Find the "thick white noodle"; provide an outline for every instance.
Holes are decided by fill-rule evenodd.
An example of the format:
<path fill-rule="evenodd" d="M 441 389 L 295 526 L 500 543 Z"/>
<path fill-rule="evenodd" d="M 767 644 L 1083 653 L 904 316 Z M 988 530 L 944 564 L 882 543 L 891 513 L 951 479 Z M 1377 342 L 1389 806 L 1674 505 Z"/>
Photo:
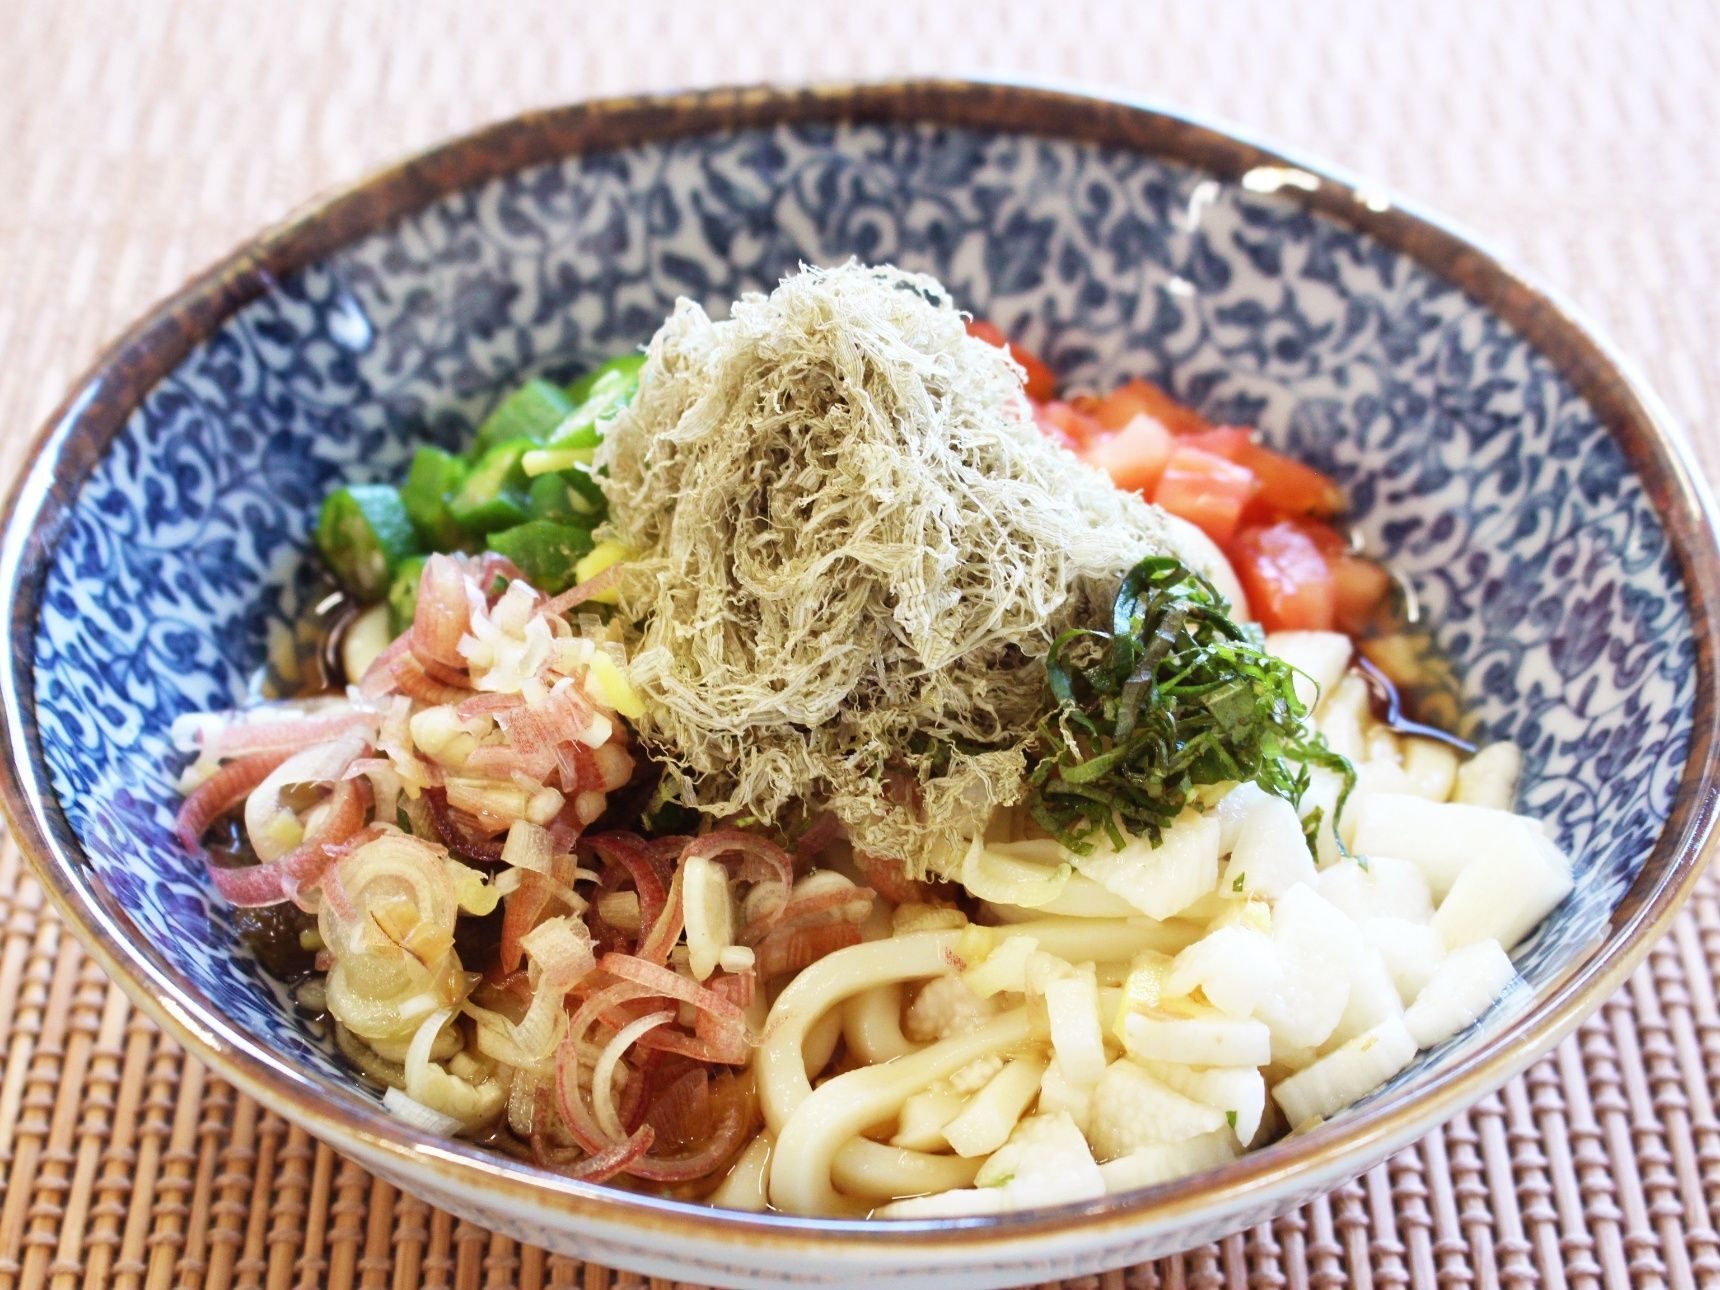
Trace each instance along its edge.
<path fill-rule="evenodd" d="M 770 1172 L 770 1200 L 776 1208 L 804 1216 L 856 1213 L 856 1203 L 843 1197 L 832 1184 L 836 1153 L 870 1126 L 891 1116 L 907 1097 L 977 1059 L 1017 1047 L 1029 1038 L 1030 1022 L 1025 1008 L 1001 1015 L 972 1032 L 938 1042 L 894 1062 L 858 1069 L 827 1081 L 802 1101 L 778 1135 Z M 896 1149 L 882 1148 L 884 1155 L 894 1155 Z"/>
<path fill-rule="evenodd" d="M 821 1017 L 844 1000 L 877 987 L 942 975 L 962 968 L 956 952 L 964 931 L 945 930 L 916 933 L 841 949 L 811 965 L 792 980 L 772 1006 L 765 1027 L 766 1039 L 754 1055 L 762 1106 L 768 1126 L 777 1133 L 812 1090 L 804 1069 L 807 1034 Z M 1148 919 L 1114 920 L 1048 918 L 990 930 L 999 939 L 1012 934 L 1035 937 L 1039 949 L 1074 962 L 1110 962 L 1126 960 L 1145 949 L 1157 947 L 1162 925 Z"/>
<path fill-rule="evenodd" d="M 917 1050 L 921 1045 L 907 1038 L 901 1030 L 901 1015 L 904 993 L 900 983 L 891 983 L 867 990 L 849 999 L 842 1007 L 843 1035 L 849 1050 L 868 1065 L 896 1059 Z"/>
<path fill-rule="evenodd" d="M 832 1009 L 817 1021 L 808 1031 L 803 1050 L 805 1074 L 809 1080 L 817 1076 L 829 1063 L 842 1033 L 842 1009 Z"/>
<path fill-rule="evenodd" d="M 707 1203 L 714 1207 L 762 1213 L 768 1208 L 767 1193 L 768 1167 L 772 1151 L 772 1139 L 768 1133 L 759 1133 L 742 1153 L 719 1186 L 709 1197 Z"/>
<path fill-rule="evenodd" d="M 857 1137 L 846 1141 L 835 1154 L 831 1166 L 831 1179 L 844 1195 L 876 1205 L 906 1196 L 924 1195 L 972 1186 L 983 1160 L 955 1155 L 934 1154 L 896 1147 Z"/>

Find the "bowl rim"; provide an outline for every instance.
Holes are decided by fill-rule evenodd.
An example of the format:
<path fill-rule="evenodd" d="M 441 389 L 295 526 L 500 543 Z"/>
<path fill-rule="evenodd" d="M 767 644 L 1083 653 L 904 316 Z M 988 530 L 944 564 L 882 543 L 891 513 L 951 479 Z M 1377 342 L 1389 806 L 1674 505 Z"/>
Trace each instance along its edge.
<path fill-rule="evenodd" d="M 1298 1185 L 1323 1187 L 1457 1114 L 1551 1048 L 1621 984 L 1668 925 L 1715 847 L 1720 801 L 1720 567 L 1715 504 L 1667 410 L 1605 340 L 1571 308 L 1445 222 L 1330 167 L 1258 144 L 1242 134 L 1135 98 L 1091 94 L 1040 82 L 934 79 L 717 89 L 595 100 L 511 117 L 410 156 L 305 205 L 185 283 L 108 346 L 39 430 L 6 499 L 0 589 L 10 605 L 0 671 L 6 738 L 0 756 L 0 803 L 14 836 L 60 914 L 110 975 L 172 1038 L 244 1092 L 319 1136 L 407 1177 L 429 1168 L 443 1187 L 479 1184 L 499 1198 L 557 1207 L 568 1221 L 776 1250 L 865 1251 L 911 1239 L 917 1257 L 955 1256 L 1056 1235 L 1098 1242 L 1163 1225 L 1231 1220 Z M 1495 1034 L 1403 1099 L 1392 1098 L 1188 1180 L 1085 1202 L 973 1219 L 879 1222 L 743 1213 L 581 1183 L 472 1145 L 433 1137 L 398 1121 L 367 1099 L 302 1071 L 224 1018 L 189 981 L 128 932 L 129 920 L 97 890 L 61 811 L 41 754 L 32 675 L 41 584 L 76 493 L 147 391 L 231 315 L 278 285 L 277 280 L 449 195 L 541 163 L 670 140 L 785 124 L 925 124 L 1072 141 L 1143 153 L 1258 189 L 1281 190 L 1307 208 L 1378 239 L 1496 314 L 1551 361 L 1604 422 L 1647 489 L 1678 560 L 1696 647 L 1697 691 L 1687 760 L 1667 823 L 1599 941 Z"/>

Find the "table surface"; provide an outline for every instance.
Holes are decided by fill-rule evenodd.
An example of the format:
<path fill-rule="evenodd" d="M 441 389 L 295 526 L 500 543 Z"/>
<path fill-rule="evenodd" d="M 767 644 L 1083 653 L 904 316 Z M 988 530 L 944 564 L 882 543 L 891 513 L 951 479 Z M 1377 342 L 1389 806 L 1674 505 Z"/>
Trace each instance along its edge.
<path fill-rule="evenodd" d="M 1709 479 L 1720 477 L 1720 220 L 1720 11 L 1711 0 L 1658 3 L 1136 3 L 870 4 L 855 0 L 630 0 L 625 4 L 103 2 L 0 0 L 0 475 L 17 468 L 32 430 L 101 345 L 150 303 L 259 226 L 382 161 L 506 114 L 589 96 L 727 83 L 969 73 L 1085 83 L 1226 121 L 1289 150 L 1329 159 L 1452 218 L 1576 304 L 1638 364 L 1691 434 Z M 523 1248 L 399 1194 L 211 1078 L 127 1004 L 61 928 L 9 842 L 0 861 L 0 1285 L 630 1285 L 639 1279 Z M 1710 878 L 1628 986 L 1555 1053 L 1445 1128 L 1322 1202 L 1228 1242 L 1088 1282 L 1103 1286 L 1720 1285 L 1720 1008 L 1720 887 Z"/>

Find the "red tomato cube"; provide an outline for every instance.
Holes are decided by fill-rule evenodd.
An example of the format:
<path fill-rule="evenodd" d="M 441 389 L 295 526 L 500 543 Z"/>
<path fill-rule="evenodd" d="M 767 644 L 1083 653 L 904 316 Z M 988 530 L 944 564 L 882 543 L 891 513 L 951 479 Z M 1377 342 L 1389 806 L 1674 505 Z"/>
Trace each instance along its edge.
<path fill-rule="evenodd" d="M 1332 569 L 1312 536 L 1293 523 L 1281 522 L 1266 527 L 1246 529 L 1237 535 L 1228 552 L 1255 616 L 1267 630 L 1333 630 L 1336 619 L 1336 589 Z"/>
<path fill-rule="evenodd" d="M 1234 535 L 1243 512 L 1258 484 L 1250 470 L 1215 454 L 1185 443 L 1177 443 L 1168 458 L 1151 500 L 1173 514 L 1194 523 L 1222 546 Z"/>
<path fill-rule="evenodd" d="M 1088 443 L 1105 435 L 1104 429 L 1094 419 L 1065 402 L 1054 401 L 1036 405 L 1035 418 L 1041 430 L 1049 437 L 1078 453 L 1082 453 Z"/>
<path fill-rule="evenodd" d="M 1082 399 L 1078 404 L 1109 429 L 1121 429 L 1140 414 L 1151 417 L 1175 434 L 1192 434 L 1210 429 L 1208 423 L 1193 410 L 1173 399 L 1157 386 L 1143 380 L 1132 380 L 1103 397 Z"/>
<path fill-rule="evenodd" d="M 1095 438 L 1088 442 L 1083 455 L 1087 461 L 1106 470 L 1117 487 L 1149 495 L 1159 483 L 1175 446 L 1173 436 L 1159 421 L 1141 414 L 1115 433 Z"/>
<path fill-rule="evenodd" d="M 1335 617 L 1340 629 L 1354 635 L 1361 634 L 1375 616 L 1391 587 L 1391 576 L 1386 569 L 1374 561 L 1361 556 L 1345 553 L 1330 561 L 1335 588 Z"/>
<path fill-rule="evenodd" d="M 1025 371 L 1025 390 L 1029 397 L 1037 402 L 1055 398 L 1057 386 L 1056 378 L 1050 367 L 1030 351 L 1011 341 L 992 323 L 976 319 L 968 322 L 967 329 L 969 334 L 999 348 L 1006 349 Z"/>

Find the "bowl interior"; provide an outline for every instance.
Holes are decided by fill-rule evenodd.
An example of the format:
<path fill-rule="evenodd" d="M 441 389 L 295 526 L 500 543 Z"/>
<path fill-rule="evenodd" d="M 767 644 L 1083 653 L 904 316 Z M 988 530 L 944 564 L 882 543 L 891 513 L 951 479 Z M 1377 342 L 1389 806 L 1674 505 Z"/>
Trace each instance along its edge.
<path fill-rule="evenodd" d="M 48 568 L 35 641 L 34 682 L 43 753 L 57 801 L 87 860 L 95 899 L 124 914 L 153 956 L 192 983 L 198 1002 L 326 1082 L 330 1099 L 369 1096 L 248 955 L 235 952 L 233 921 L 171 837 L 178 758 L 167 736 L 177 715 L 233 704 L 307 594 L 307 538 L 320 497 L 334 481 L 396 478 L 417 441 L 457 442 L 503 387 L 534 371 L 563 375 L 644 341 L 682 294 L 716 310 L 807 262 L 886 260 L 938 275 L 959 301 L 1042 353 L 1069 383 L 1098 388 L 1135 375 L 1159 380 L 1216 420 L 1258 425 L 1273 442 L 1345 482 L 1369 545 L 1408 579 L 1463 676 L 1469 709 L 1485 737 L 1515 740 L 1528 754 L 1524 808 L 1549 819 L 1578 863 L 1578 888 L 1517 956 L 1530 984 L 1544 987 L 1595 947 L 1662 827 L 1687 756 L 1696 679 L 1694 631 L 1670 547 L 1649 496 L 1600 420 L 1547 358 L 1489 311 L 1397 250 L 1304 206 L 1295 172 L 1259 169 L 1234 182 L 1130 150 L 937 125 L 866 124 L 740 129 L 543 164 L 463 191 L 292 274 L 227 320 L 151 391 L 79 491 Z M 1423 1056 L 1389 1088 L 1417 1084 L 1479 1031 Z"/>

